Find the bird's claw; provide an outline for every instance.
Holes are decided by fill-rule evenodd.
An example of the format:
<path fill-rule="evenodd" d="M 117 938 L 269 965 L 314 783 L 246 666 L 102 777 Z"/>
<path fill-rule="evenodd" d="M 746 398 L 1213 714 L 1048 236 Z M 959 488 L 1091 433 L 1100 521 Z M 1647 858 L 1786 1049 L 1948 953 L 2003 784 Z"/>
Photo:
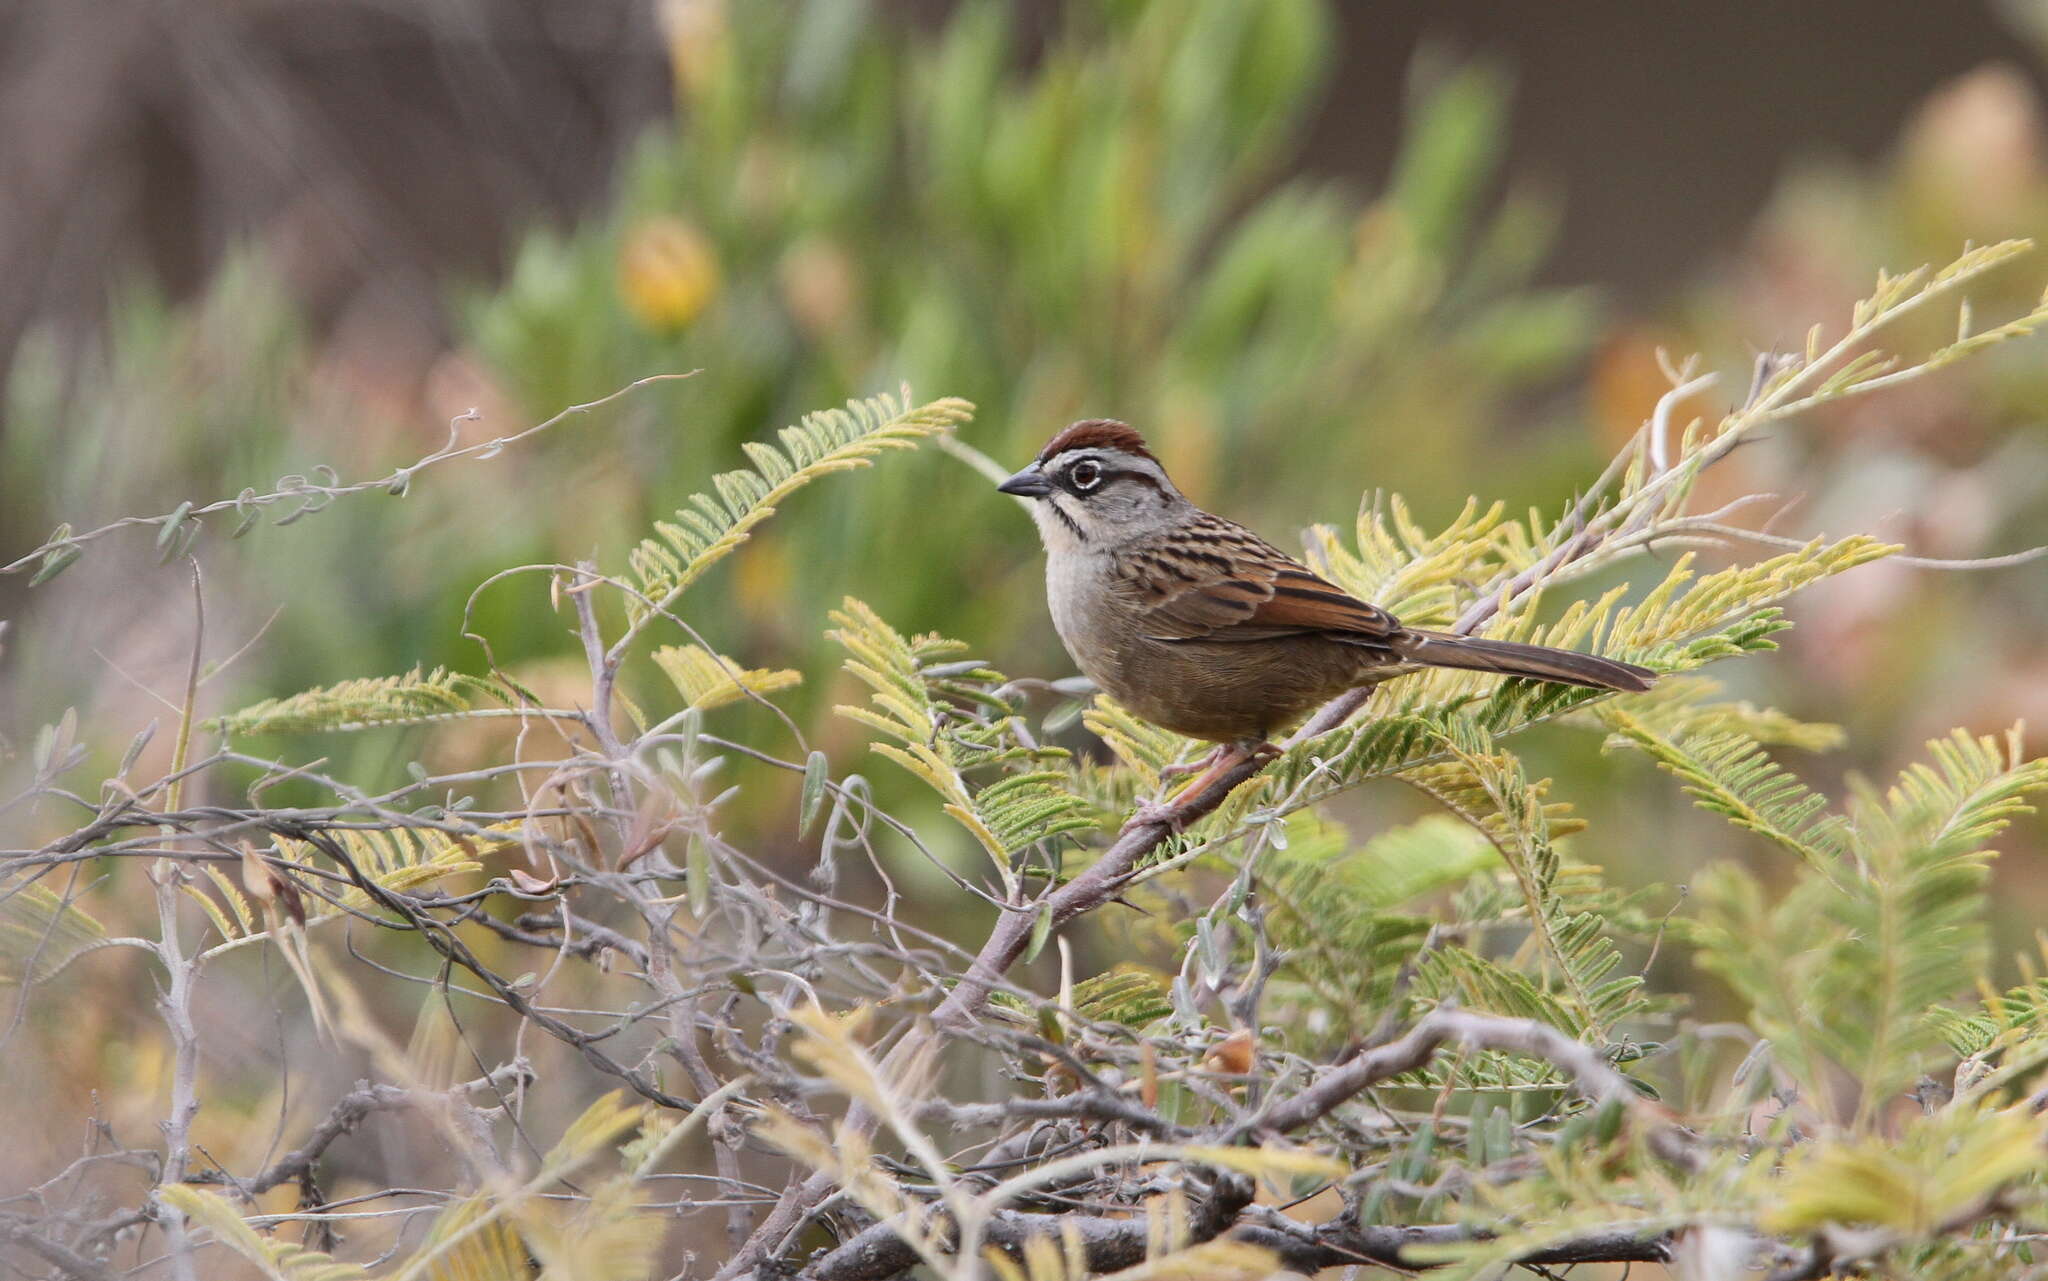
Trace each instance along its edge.
<path fill-rule="evenodd" d="M 1194 762 L 1177 763 L 1164 766 L 1159 770 L 1158 777 L 1162 783 L 1179 778 L 1200 774 L 1211 766 L 1228 750 L 1227 746 L 1220 745 Z"/>

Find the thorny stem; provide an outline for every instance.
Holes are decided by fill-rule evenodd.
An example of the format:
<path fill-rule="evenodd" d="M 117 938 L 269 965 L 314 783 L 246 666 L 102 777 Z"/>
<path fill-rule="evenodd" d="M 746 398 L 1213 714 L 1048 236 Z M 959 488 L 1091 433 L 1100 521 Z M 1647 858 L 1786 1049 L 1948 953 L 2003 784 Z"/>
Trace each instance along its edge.
<path fill-rule="evenodd" d="M 49 540 L 12 561 L 0 565 L 0 576 L 24 571 L 51 553 L 88 544 L 124 528 L 168 526 L 174 519 L 182 523 L 230 510 L 247 515 L 253 510 L 295 500 L 301 505 L 279 523 L 286 523 L 325 508 L 339 497 L 375 490 L 401 495 L 416 474 L 441 463 L 469 457 L 486 458 L 548 430 L 571 418 L 601 408 L 652 384 L 691 378 L 697 371 L 653 375 L 641 378 L 597 399 L 565 408 L 546 420 L 512 434 L 466 446 L 457 445 L 463 425 L 480 417 L 474 409 L 450 419 L 447 442 L 439 449 L 381 477 L 350 483 L 324 483 L 299 475 L 284 477 L 275 491 L 264 493 L 246 490 L 235 498 L 220 500 L 158 516 L 122 518 L 97 528 Z M 332 477 L 331 468 L 314 469 Z"/>
<path fill-rule="evenodd" d="M 1541 1022 L 1439 1008 L 1424 1016 L 1396 1041 L 1359 1051 L 1325 1071 L 1310 1085 L 1252 1118 L 1241 1131 L 1281 1135 L 1313 1123 L 1376 1084 L 1425 1068 L 1445 1045 L 1518 1053 L 1549 1062 L 1567 1074 L 1577 1092 L 1595 1103 L 1619 1107 L 1642 1129 L 1655 1151 L 1683 1169 L 1695 1169 L 1701 1158 L 1667 1111 L 1640 1094 L 1597 1050 Z M 1343 1218 L 1315 1230 L 1276 1215 L 1262 1224 L 1240 1218 L 1250 1205 L 1249 1190 L 1225 1178 L 1191 1211 L 1190 1240 L 1197 1243 L 1227 1234 L 1276 1249 L 1289 1264 L 1312 1270 L 1371 1260 L 1409 1270 L 1419 1264 L 1402 1253 L 1404 1247 L 1472 1239 L 1479 1234 L 1451 1225 L 1379 1229 Z M 1144 1222 L 1087 1216 L 996 1213 L 986 1222 L 983 1238 L 1016 1256 L 1033 1235 L 1057 1241 L 1071 1231 L 1079 1234 L 1090 1271 L 1127 1267 L 1145 1258 Z M 815 1281 L 877 1281 L 915 1263 L 915 1253 L 886 1220 L 836 1248 L 805 1273 Z M 1669 1245 L 1655 1234 L 1592 1233 L 1526 1256 L 1528 1262 L 1663 1260 Z M 1242 1141 L 1250 1132 L 1216 1135 L 1220 1142 Z M 1084 1165 L 1096 1159 L 1085 1155 L 1073 1160 Z"/>
<path fill-rule="evenodd" d="M 191 1013 L 193 962 L 183 951 L 178 930 L 179 870 L 167 860 L 161 861 L 155 881 L 155 894 L 160 933 L 156 951 L 168 977 L 157 1003 L 173 1047 L 173 1065 L 170 1110 L 161 1125 L 165 1139 L 165 1160 L 158 1186 L 174 1185 L 184 1180 L 190 1158 L 190 1128 L 199 1108 L 196 1088 L 198 1037 Z M 156 1205 L 158 1219 L 165 1231 L 174 1268 L 181 1281 L 198 1281 L 183 1214 L 159 1200 Z"/>
<path fill-rule="evenodd" d="M 330 1145 L 352 1132 L 373 1113 L 418 1107 L 467 1106 L 466 1096 L 483 1089 L 499 1092 L 510 1089 L 531 1075 L 529 1067 L 522 1059 L 499 1067 L 487 1076 L 457 1085 L 445 1092 L 428 1093 L 392 1085 L 359 1082 L 354 1090 L 338 1099 L 301 1145 L 255 1175 L 235 1180 L 213 1171 L 196 1171 L 189 1177 L 193 1183 L 231 1183 L 240 1195 L 253 1197 L 282 1184 L 300 1181 L 311 1173 Z"/>
<path fill-rule="evenodd" d="M 1673 460 L 1668 450 L 1675 407 L 1719 381 L 1712 373 L 1690 378 L 1673 373 L 1674 387 L 1661 397 L 1633 450 L 1623 452 L 1557 527 L 1558 541 L 1546 555 L 1502 585 L 1488 586 L 1460 618 L 1452 631 L 1469 634 L 1530 589 L 1565 566 L 1588 559 L 1615 541 L 1614 535 L 1640 532 L 1654 521 L 1660 509 L 1682 497 L 1692 482 L 1768 423 L 1795 416 L 1827 400 L 1864 395 L 1927 372 L 1934 364 L 1924 362 L 1826 393 L 1815 385 L 1879 331 L 1932 301 L 1949 294 L 2021 251 L 2024 245 L 2010 245 L 1983 252 L 1979 261 L 1859 317 L 1834 345 L 1797 363 L 1760 358 L 1748 397 L 1697 452 Z M 1602 512 L 1598 503 L 1620 476 L 1617 466 L 1633 456 L 1645 467 L 1644 479 L 1634 491 Z M 2013 333 L 2024 332 L 2041 317 L 2038 312 L 2006 327 Z"/>
<path fill-rule="evenodd" d="M 193 724 L 202 661 L 205 620 L 201 573 L 197 559 L 189 559 L 195 611 L 195 630 L 183 700 L 179 712 L 179 721 L 171 765 L 172 782 L 166 792 L 165 808 L 172 811 L 179 808 Z"/>
<path fill-rule="evenodd" d="M 152 876 L 160 935 L 154 949 L 167 977 L 157 1003 L 174 1051 L 170 1109 L 162 1124 L 166 1151 L 159 1187 L 179 1184 L 185 1177 L 190 1158 L 190 1130 L 199 1108 L 197 1093 L 198 1034 L 191 1015 L 192 983 L 197 961 L 185 954 L 180 938 L 178 915 L 182 869 L 170 859 L 158 859 Z M 175 811 L 182 786 L 185 757 L 191 733 L 205 634 L 205 619 L 201 574 L 196 560 L 190 562 L 195 611 L 195 624 L 187 679 L 171 773 L 179 779 L 166 789 L 166 807 Z M 158 1199 L 154 1206 L 166 1237 L 173 1268 L 180 1281 L 197 1281 L 194 1262 L 183 1213 Z"/>
<path fill-rule="evenodd" d="M 675 973 L 672 925 L 679 906 L 663 900 L 659 890 L 647 881 L 627 880 L 622 891 L 636 906 L 647 932 L 647 978 L 659 996 L 669 1003 L 671 1054 L 683 1067 L 700 1099 L 712 1096 L 720 1085 L 698 1045 L 698 1005 Z M 581 639 L 592 681 L 591 729 L 601 748 L 614 809 L 619 811 L 620 859 L 627 858 L 628 823 L 623 814 L 632 796 L 621 761 L 626 752 L 611 725 L 612 693 L 623 654 L 617 648 L 606 650 L 590 590 L 573 592 Z M 716 1165 L 721 1178 L 735 1191 L 743 1185 L 742 1174 L 722 1107 L 707 1119 Z M 735 1250 L 744 1243 L 752 1227 L 751 1207 L 736 1198 L 726 1209 L 729 1236 Z M 583 577 L 577 586 L 594 586 L 598 580 L 593 565 L 578 565 Z"/>

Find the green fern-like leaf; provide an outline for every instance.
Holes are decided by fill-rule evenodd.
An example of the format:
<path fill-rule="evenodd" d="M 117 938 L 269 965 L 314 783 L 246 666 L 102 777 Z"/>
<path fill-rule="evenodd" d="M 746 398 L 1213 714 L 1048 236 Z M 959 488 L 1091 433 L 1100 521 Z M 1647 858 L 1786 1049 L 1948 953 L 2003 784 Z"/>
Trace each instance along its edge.
<path fill-rule="evenodd" d="M 2048 978 L 2037 977 L 2003 992 L 1993 992 L 1987 984 L 1980 984 L 1980 1001 L 1972 1006 L 1938 1005 L 1928 1012 L 1927 1028 L 1949 1051 L 1968 1061 L 1957 1072 L 1956 1080 L 1982 1098 L 1994 1098 L 2023 1079 L 2032 1079 L 2048 1060 Z"/>
<path fill-rule="evenodd" d="M 358 1265 L 337 1261 L 327 1254 L 311 1251 L 289 1241 L 259 1234 L 226 1199 L 207 1190 L 173 1183 L 160 1189 L 157 1196 L 208 1232 L 220 1243 L 252 1264 L 271 1281 L 368 1281 L 370 1274 Z"/>
<path fill-rule="evenodd" d="M 1829 1095 L 1830 1064 L 1856 1078 L 1855 1117 L 1865 1121 L 1926 1068 L 1928 1060 L 1970 1029 L 1968 1020 L 1929 1014 L 1973 987 L 1983 969 L 1987 945 L 1983 921 L 1989 840 L 2026 807 L 2026 794 L 2048 785 L 2048 761 L 2024 758 L 2016 733 L 2001 741 L 1958 733 L 1930 745 L 1931 763 L 1912 766 L 1885 792 L 1862 784 L 1843 813 L 1808 822 L 1827 833 L 1837 866 L 1812 868 L 1773 903 L 1753 875 L 1723 866 L 1702 877 L 1701 962 L 1724 976 L 1750 1004 L 1757 1028 L 1773 1040 L 1774 1053 L 1819 1098 Z"/>
<path fill-rule="evenodd" d="M 2048 979 L 2039 979 L 1983 998 L 1975 1009 L 1938 1006 L 1929 1012 L 1930 1025 L 1957 1056 L 1970 1057 L 1985 1055 L 2038 1037 L 2048 1026 Z"/>
<path fill-rule="evenodd" d="M 1983 848 L 2018 814 L 2029 810 L 2025 795 L 2048 785 L 2048 760 L 2025 760 L 2016 729 L 2004 742 L 1958 732 L 1929 744 L 1932 762 L 1911 765 L 1884 794 L 1858 785 L 1847 806 L 1862 874 L 1843 901 L 1841 913 L 1863 962 L 1857 979 L 1869 1005 L 1868 1044 L 1853 1066 L 1865 1082 L 1864 1112 L 1874 1107 L 1873 1097 L 1903 1086 L 1917 1074 L 1936 1034 L 1925 1012 L 1968 988 L 1983 971 L 1988 948 L 1984 897 L 1991 852 Z"/>
<path fill-rule="evenodd" d="M 1495 848 L 1484 836 L 1454 818 L 1438 815 L 1390 830 L 1356 846 L 1342 827 L 1303 813 L 1288 819 L 1285 847 L 1272 849 L 1261 862 L 1260 888 L 1273 941 L 1286 958 L 1285 974 L 1306 983 L 1345 1024 L 1337 1030 L 1349 1036 L 1380 1021 L 1400 970 L 1424 943 L 1432 921 L 1401 908 L 1501 863 Z"/>
<path fill-rule="evenodd" d="M 1435 761 L 1405 770 L 1395 777 L 1430 796 L 1477 831 L 1475 835 L 1494 842 L 1513 838 L 1510 818 L 1500 812 L 1490 795 L 1488 778 L 1463 759 Z M 1585 829 L 1585 822 L 1572 816 L 1570 803 L 1546 801 L 1551 784 L 1549 779 L 1528 781 L 1530 800 L 1538 806 L 1531 814 L 1531 820 L 1540 822 L 1548 843 Z"/>
<path fill-rule="evenodd" d="M 1783 1172 L 1756 1171 L 1751 1178 L 1768 1181 L 1765 1225 L 1772 1231 L 1804 1235 L 1831 1224 L 1871 1225 L 1896 1231 L 1908 1240 L 1936 1233 L 1945 1222 L 1966 1215 L 2005 1185 L 2039 1172 L 2044 1123 L 2034 1109 L 1955 1106 L 1905 1126 L 1902 1135 L 1825 1138 L 1798 1153 Z"/>
<path fill-rule="evenodd" d="M 1012 855 L 1031 845 L 1067 833 L 1097 828 L 1102 817 L 1087 800 L 1066 787 L 1065 751 L 1026 745 L 1013 733 L 1017 710 L 993 692 L 1003 684 L 1000 674 L 978 666 L 934 661 L 958 656 L 961 644 L 938 637 L 905 638 L 859 600 L 849 598 L 831 616 L 837 627 L 830 635 L 849 652 L 846 670 L 871 688 L 867 707 L 840 706 L 836 711 L 894 741 L 873 743 L 874 751 L 903 766 L 939 794 L 946 812 L 974 836 L 1008 880 Z M 1002 775 L 979 787 L 970 780 L 970 771 L 998 769 Z"/>
<path fill-rule="evenodd" d="M 434 1259 L 423 1274 L 428 1281 L 529 1281 L 537 1275 L 524 1240 L 500 1215 L 499 1205 L 489 1196 L 476 1196 L 454 1203 L 437 1216 L 420 1252 Z"/>
<path fill-rule="evenodd" d="M 1122 765 L 1138 775 L 1140 788 L 1157 788 L 1162 770 L 1184 755 L 1190 741 L 1138 718 L 1105 695 L 1098 695 L 1083 717 L 1083 724 L 1104 742 Z"/>
<path fill-rule="evenodd" d="M 1073 987 L 1073 1005 L 1076 1013 L 1089 1020 L 1141 1028 L 1173 1012 L 1165 979 L 1155 972 L 1131 965 L 1122 965 L 1104 973 L 1075 983 Z"/>
<path fill-rule="evenodd" d="M 7 892 L 0 900 L 0 984 L 32 984 L 46 981 L 83 952 L 93 948 L 105 938 L 105 929 L 94 917 L 47 886 L 31 883 Z"/>
<path fill-rule="evenodd" d="M 453 877 L 481 872 L 483 853 L 519 841 L 520 823 L 510 822 L 487 827 L 477 834 L 460 836 L 435 829 L 333 830 L 328 833 L 367 879 L 392 892 L 402 892 Z M 233 881 L 210 868 L 206 871 L 216 890 L 213 896 L 188 883 L 183 889 L 204 908 L 223 941 L 214 950 L 224 951 L 270 937 L 271 932 Z M 318 896 L 304 897 L 308 924 L 337 916 L 347 908 L 365 910 L 372 906 L 366 891 L 350 885 L 335 894 L 339 907 Z M 308 843 L 280 837 L 276 847 L 285 861 L 312 868 L 332 868 L 324 853 Z"/>
<path fill-rule="evenodd" d="M 632 1178 L 616 1177 L 599 1184 L 573 1215 L 545 1213 L 530 1204 L 519 1217 L 520 1234 L 529 1250 L 544 1265 L 543 1278 L 651 1278 L 657 1275 L 656 1261 L 668 1227 L 665 1217 L 644 1207 Z"/>
<path fill-rule="evenodd" d="M 1817 538 L 1801 548 L 1754 563 L 1729 567 L 1692 582 L 1692 554 L 1681 556 L 1664 578 L 1639 604 L 1617 608 L 1602 634 L 1603 651 L 1625 656 L 1661 655 L 1670 666 L 1685 671 L 1723 656 L 1762 647 L 1768 633 L 1756 633 L 1752 625 L 1760 613 L 1810 584 L 1893 554 L 1900 548 L 1863 535 L 1854 535 L 1832 542 Z"/>
<path fill-rule="evenodd" d="M 1598 712 L 1617 739 L 1643 750 L 1663 768 L 1675 775 L 1703 808 L 1722 814 L 1736 825 L 1765 837 L 1813 866 L 1832 873 L 1843 850 L 1845 819 L 1826 812 L 1827 798 L 1814 792 L 1776 764 L 1755 740 L 1738 732 L 1695 733 L 1674 741 L 1623 709 L 1609 705 Z"/>
<path fill-rule="evenodd" d="M 286 733 L 352 730 L 432 722 L 457 717 L 486 702 L 513 703 L 512 691 L 492 681 L 438 668 L 426 675 L 416 668 L 404 675 L 351 680 L 277 699 L 268 699 L 214 720 L 214 727 L 227 734 Z"/>
<path fill-rule="evenodd" d="M 1909 765 L 1882 796 L 1863 789 L 1851 798 L 1850 818 L 1865 841 L 1972 849 L 1994 838 L 2018 815 L 2033 811 L 2027 795 L 2048 785 L 2048 758 L 2027 759 L 2020 729 L 2015 726 L 2001 740 L 1957 731 L 1927 744 L 1933 762 Z"/>
<path fill-rule="evenodd" d="M 1309 556 L 1337 583 L 1361 599 L 1382 604 L 1411 626 L 1431 627 L 1448 625 L 1469 600 L 1471 582 L 1484 580 L 1497 568 L 1500 554 L 1498 534 L 1503 525 L 1505 507 L 1498 503 L 1482 509 L 1477 498 L 1469 499 L 1457 517 L 1435 535 L 1423 530 L 1399 495 L 1390 497 L 1362 511 L 1355 530 L 1356 550 L 1344 546 L 1332 528 L 1318 525 L 1309 532 Z"/>
<path fill-rule="evenodd" d="M 1462 791 L 1444 793 L 1456 813 L 1473 823 L 1499 850 L 1520 892 L 1539 965 L 1556 984 L 1561 999 L 1575 1014 L 1563 1025 L 1575 1034 L 1604 1039 L 1618 1022 L 1640 1011 L 1640 976 L 1620 972 L 1622 955 L 1603 930 L 1598 913 L 1573 910 L 1562 891 L 1561 862 L 1552 839 L 1552 811 L 1543 802 L 1544 788 L 1529 781 L 1514 756 L 1498 750 L 1485 732 L 1470 721 L 1451 717 L 1438 728 L 1437 739 L 1471 778 Z M 1483 812 L 1471 804 L 1481 795 L 1487 803 Z"/>
<path fill-rule="evenodd" d="M 1839 725 L 1803 721 L 1775 709 L 1758 706 L 1747 701 L 1721 699 L 1722 683 L 1702 675 L 1675 675 L 1663 677 L 1651 691 L 1631 697 L 1617 707 L 1654 736 L 1669 741 L 1711 734 L 1740 734 L 1763 746 L 1787 746 L 1814 753 L 1839 748 L 1845 736 Z M 1568 717 L 1571 724 L 1607 732 L 1611 703 L 1598 705 Z M 1610 746 L 1629 745 L 1626 738 L 1610 738 Z"/>
<path fill-rule="evenodd" d="M 1433 950 L 1423 959 L 1419 987 L 1439 1000 L 1454 999 L 1463 1007 L 1505 1016 L 1529 1019 L 1576 1032 L 1584 1027 L 1584 1017 L 1524 971 L 1493 962 L 1463 947 L 1448 946 Z"/>
<path fill-rule="evenodd" d="M 655 662 L 672 681 L 688 707 L 706 710 L 742 700 L 750 694 L 764 696 L 801 684 L 802 674 L 792 670 L 744 669 L 732 660 L 715 654 L 701 646 L 692 644 L 683 646 L 662 646 L 652 653 Z"/>
<path fill-rule="evenodd" d="M 1413 905 L 1417 900 L 1463 882 L 1472 875 L 1501 867 L 1501 861 L 1488 836 L 1449 815 L 1433 815 L 1389 829 L 1352 848 L 1340 840 L 1330 857 L 1321 842 L 1296 838 L 1290 825 L 1289 847 L 1275 857 L 1277 871 L 1297 870 L 1318 875 L 1324 881 L 1343 881 L 1349 901 L 1360 908 L 1385 911 Z M 1342 835 L 1342 829 L 1326 823 L 1321 826 Z"/>
<path fill-rule="evenodd" d="M 655 536 L 642 541 L 628 558 L 644 599 L 628 599 L 629 615 L 637 621 L 652 609 L 666 608 L 706 571 L 733 551 L 796 490 L 824 475 L 869 466 L 875 456 L 889 450 L 914 448 L 922 439 L 952 430 L 972 416 L 972 405 L 950 397 L 913 408 L 907 386 L 898 397 L 886 394 L 849 402 L 845 408 L 812 413 L 779 433 L 779 447 L 754 441 L 742 446 L 752 466 L 715 475 L 712 494 L 695 493 L 670 521 L 657 522 Z"/>
<path fill-rule="evenodd" d="M 481 854 L 519 840 L 519 823 L 507 822 L 486 828 L 478 835 L 460 836 L 433 829 L 398 829 L 331 832 L 331 836 L 345 849 L 365 876 L 386 890 L 405 891 L 451 877 L 482 871 Z M 288 858 L 306 862 L 317 857 L 312 849 L 293 841 L 280 841 Z M 345 905 L 368 907 L 370 899 L 363 890 L 351 887 L 340 897 Z"/>

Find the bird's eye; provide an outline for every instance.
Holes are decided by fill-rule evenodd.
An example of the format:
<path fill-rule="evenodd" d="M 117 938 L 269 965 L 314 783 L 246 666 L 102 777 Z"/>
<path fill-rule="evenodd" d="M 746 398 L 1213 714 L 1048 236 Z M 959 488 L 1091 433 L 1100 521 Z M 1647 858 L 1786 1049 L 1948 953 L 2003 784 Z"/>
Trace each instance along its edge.
<path fill-rule="evenodd" d="M 1072 482 L 1078 491 L 1092 491 L 1102 483 L 1103 475 L 1101 465 L 1091 460 L 1082 460 L 1075 465 L 1070 474 Z"/>

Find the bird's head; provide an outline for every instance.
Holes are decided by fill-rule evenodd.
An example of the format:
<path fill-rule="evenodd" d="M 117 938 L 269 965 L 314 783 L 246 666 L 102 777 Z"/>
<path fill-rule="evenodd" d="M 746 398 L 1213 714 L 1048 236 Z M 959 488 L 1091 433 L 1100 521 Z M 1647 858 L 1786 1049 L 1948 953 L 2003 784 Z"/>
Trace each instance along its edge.
<path fill-rule="evenodd" d="M 1051 439 L 1034 462 L 999 485 L 1000 492 L 1031 500 L 1030 508 L 1048 550 L 1107 546 L 1146 536 L 1177 519 L 1188 505 L 1138 432 L 1122 421 L 1090 418 L 1073 423 Z"/>

